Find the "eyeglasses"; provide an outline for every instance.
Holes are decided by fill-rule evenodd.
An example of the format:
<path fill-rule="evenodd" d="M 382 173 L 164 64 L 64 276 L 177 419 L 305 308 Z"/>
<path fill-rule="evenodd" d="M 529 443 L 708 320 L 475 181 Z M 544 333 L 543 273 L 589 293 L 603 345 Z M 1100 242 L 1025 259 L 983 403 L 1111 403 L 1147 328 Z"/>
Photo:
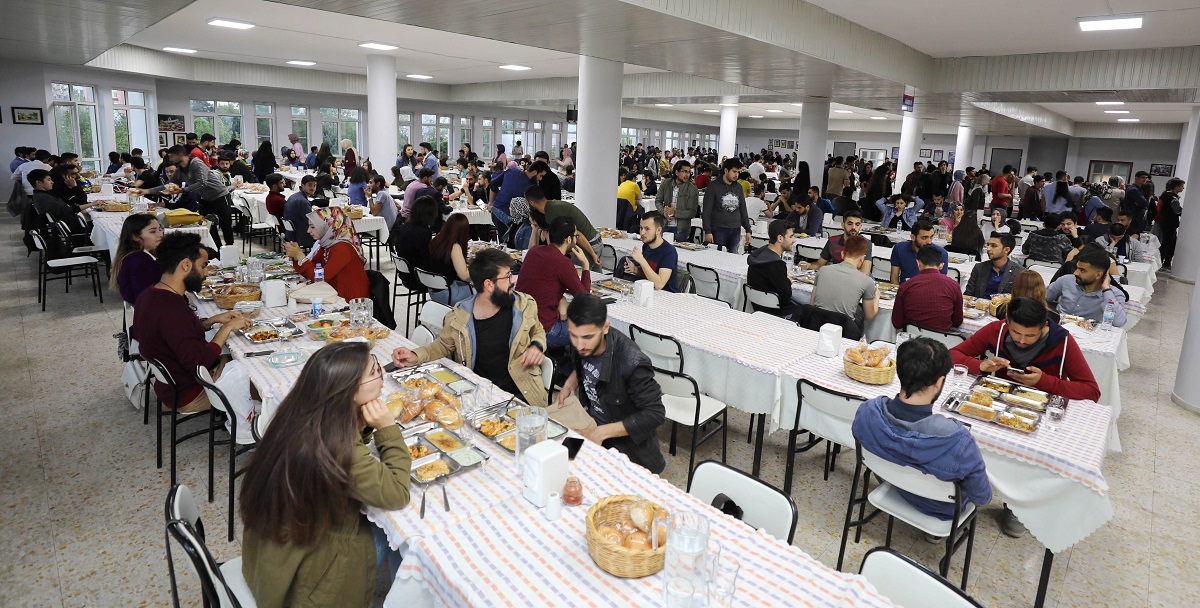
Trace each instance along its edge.
<path fill-rule="evenodd" d="M 497 276 L 493 281 L 498 282 L 503 279 L 507 279 L 511 280 L 514 275 L 511 271 L 509 274 L 502 276 Z"/>
<path fill-rule="evenodd" d="M 371 355 L 375 362 L 375 373 L 372 377 L 367 380 L 360 383 L 360 385 L 366 384 L 382 379 L 383 375 L 383 370 L 381 365 L 377 356 Z"/>

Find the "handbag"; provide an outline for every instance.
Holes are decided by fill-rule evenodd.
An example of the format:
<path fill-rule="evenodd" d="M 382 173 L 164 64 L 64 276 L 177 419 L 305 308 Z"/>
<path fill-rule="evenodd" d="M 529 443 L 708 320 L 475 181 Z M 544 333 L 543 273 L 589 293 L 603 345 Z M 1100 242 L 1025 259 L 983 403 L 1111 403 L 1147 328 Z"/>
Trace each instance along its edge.
<path fill-rule="evenodd" d="M 122 382 L 125 393 L 130 402 L 135 409 L 141 409 L 145 402 L 145 397 L 147 388 L 148 370 L 145 362 L 141 360 L 131 360 L 126 362 L 122 372 Z"/>

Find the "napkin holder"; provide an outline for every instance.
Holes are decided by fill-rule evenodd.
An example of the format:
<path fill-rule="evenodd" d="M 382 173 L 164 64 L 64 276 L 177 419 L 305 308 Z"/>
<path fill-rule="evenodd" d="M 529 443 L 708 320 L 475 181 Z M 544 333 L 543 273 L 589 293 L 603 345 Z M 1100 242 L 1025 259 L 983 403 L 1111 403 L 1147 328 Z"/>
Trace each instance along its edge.
<path fill-rule="evenodd" d="M 288 291 L 286 283 L 280 280 L 266 280 L 261 283 L 262 299 L 264 306 L 269 307 L 283 307 L 287 305 L 288 297 Z"/>
<path fill-rule="evenodd" d="M 237 266 L 239 263 L 241 255 L 241 248 L 236 245 L 225 245 L 220 248 L 219 254 L 222 266 L 227 268 Z"/>
<path fill-rule="evenodd" d="M 831 358 L 839 355 L 842 336 L 842 326 L 828 323 L 820 327 L 819 338 L 819 342 L 816 354 Z"/>
<path fill-rule="evenodd" d="M 110 196 L 114 194 L 114 188 L 112 183 L 102 183 L 101 186 L 100 194 L 104 195 L 108 195 Z"/>
<path fill-rule="evenodd" d="M 521 477 L 523 489 L 522 496 L 538 508 L 545 507 L 551 494 L 562 490 L 568 476 L 568 449 L 557 441 L 543 441 L 523 451 Z"/>
<path fill-rule="evenodd" d="M 647 308 L 652 307 L 654 295 L 654 284 L 649 280 L 644 279 L 633 282 L 633 297 L 634 301 L 638 306 Z"/>

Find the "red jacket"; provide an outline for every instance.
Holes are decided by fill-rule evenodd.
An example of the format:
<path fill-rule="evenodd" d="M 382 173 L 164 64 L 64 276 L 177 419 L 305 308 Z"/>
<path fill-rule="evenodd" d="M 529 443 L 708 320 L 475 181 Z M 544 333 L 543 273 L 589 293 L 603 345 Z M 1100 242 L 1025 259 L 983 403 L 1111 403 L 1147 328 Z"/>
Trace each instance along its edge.
<path fill-rule="evenodd" d="M 313 280 L 315 265 L 318 261 L 323 264 L 324 280 L 337 291 L 339 296 L 348 302 L 354 298 L 369 298 L 369 280 L 366 274 L 364 264 L 353 246 L 344 242 L 333 245 L 332 249 L 319 251 L 315 257 L 302 263 L 293 262 L 296 272 L 308 279 Z"/>
<path fill-rule="evenodd" d="M 1043 373 L 1035 388 L 1073 400 L 1099 400 L 1100 389 L 1080 348 L 1069 332 L 1050 320 L 1048 337 L 1042 351 L 1038 353 L 1029 365 L 1039 367 Z M 1003 342 L 1007 333 L 1006 321 L 998 320 L 989 324 L 950 351 L 955 364 L 966 365 L 971 374 L 981 375 L 979 356 L 996 356 L 1011 359 Z M 1007 378 L 1007 370 L 998 370 L 992 374 L 1001 378 Z"/>

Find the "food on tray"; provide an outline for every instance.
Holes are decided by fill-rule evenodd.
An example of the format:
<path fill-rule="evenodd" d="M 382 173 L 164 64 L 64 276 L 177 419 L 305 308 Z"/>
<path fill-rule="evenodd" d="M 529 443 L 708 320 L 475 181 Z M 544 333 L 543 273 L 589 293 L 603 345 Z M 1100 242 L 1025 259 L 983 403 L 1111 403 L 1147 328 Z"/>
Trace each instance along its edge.
<path fill-rule="evenodd" d="M 447 405 L 455 409 L 461 409 L 461 403 L 457 396 L 447 390 L 442 389 L 436 394 L 434 398 L 446 402 Z"/>
<path fill-rule="evenodd" d="M 958 412 L 962 414 L 991 421 L 995 419 L 998 413 L 996 410 L 973 402 L 967 402 L 960 405 Z"/>
<path fill-rule="evenodd" d="M 414 473 L 418 481 L 425 482 L 431 481 L 450 473 L 449 466 L 445 461 L 440 458 L 434 462 L 417 468 Z"/>
<path fill-rule="evenodd" d="M 413 376 L 400 383 L 405 387 L 419 390 L 419 398 L 423 400 L 433 399 L 442 388 L 437 383 L 422 376 Z"/>
<path fill-rule="evenodd" d="M 332 328 L 335 324 L 333 320 L 325 319 L 321 319 L 309 324 L 308 327 L 313 329 Z"/>
<path fill-rule="evenodd" d="M 421 458 L 430 454 L 430 449 L 422 445 L 410 445 L 408 447 L 410 454 L 411 458 L 414 460 Z"/>
<path fill-rule="evenodd" d="M 471 466 L 483 461 L 483 458 L 477 450 L 468 447 L 453 452 L 449 454 L 460 466 L 465 467 Z"/>
<path fill-rule="evenodd" d="M 479 429 L 481 433 L 488 437 L 494 437 L 508 431 L 515 429 L 515 424 L 508 420 L 496 418 L 484 419 L 480 424 Z"/>
<path fill-rule="evenodd" d="M 447 384 L 460 380 L 460 377 L 449 370 L 442 368 L 443 369 L 438 369 L 430 373 L 433 378 L 440 382 Z"/>
<path fill-rule="evenodd" d="M 425 435 L 425 439 L 429 441 L 443 451 L 449 452 L 460 449 L 465 446 L 459 440 L 449 433 L 445 431 L 435 431 Z"/>
<path fill-rule="evenodd" d="M 975 308 L 981 311 L 989 311 L 990 301 L 986 300 L 977 300 L 974 304 Z"/>
<path fill-rule="evenodd" d="M 271 328 L 273 329 L 260 329 L 256 331 L 252 331 L 249 335 L 249 337 L 252 341 L 259 342 L 277 339 L 280 335 L 278 330 Z"/>
<path fill-rule="evenodd" d="M 969 399 L 970 402 L 985 406 L 991 406 L 993 403 L 993 397 L 985 392 L 984 391 L 976 390 L 971 395 Z"/>
<path fill-rule="evenodd" d="M 501 438 L 498 442 L 501 446 L 511 451 L 515 451 L 516 438 L 516 434 L 514 433 Z"/>
<path fill-rule="evenodd" d="M 1003 413 L 996 420 L 998 423 L 1023 432 L 1033 432 L 1036 428 L 1033 421 L 1024 417 L 1010 413 Z"/>
<path fill-rule="evenodd" d="M 451 430 L 458 430 L 463 426 L 464 420 L 460 412 L 456 409 L 449 406 L 445 406 L 436 414 L 436 421 L 441 425 Z"/>
<path fill-rule="evenodd" d="M 845 355 L 847 360 L 854 364 L 869 367 L 887 367 L 891 364 L 888 357 L 891 349 L 887 347 L 871 348 L 864 342 L 860 342 L 858 345 L 847 350 Z"/>
<path fill-rule="evenodd" d="M 288 316 L 289 320 L 296 322 L 302 322 L 306 320 L 310 317 L 310 313 L 306 312 L 297 312 L 299 313 L 294 313 Z"/>
<path fill-rule="evenodd" d="M 628 238 L 628 233 L 618 230 L 607 228 L 599 228 L 598 230 L 602 238 Z"/>
<path fill-rule="evenodd" d="M 403 391 L 395 391 L 389 395 L 385 403 L 391 413 L 402 423 L 406 423 L 410 421 L 422 412 L 423 408 L 423 402 L 419 400 L 414 400 L 407 394 Z"/>
<path fill-rule="evenodd" d="M 1011 392 L 1011 387 L 1008 383 L 999 381 L 992 379 L 984 379 L 980 381 L 978 386 L 983 387 L 1002 393 L 1007 393 Z"/>
<path fill-rule="evenodd" d="M 1003 400 L 1008 403 L 1018 407 L 1026 408 L 1040 412 L 1046 410 L 1046 403 L 1037 401 L 1026 397 L 1025 395 L 1011 394 L 1004 395 Z"/>
<path fill-rule="evenodd" d="M 1014 394 L 1022 398 L 1044 404 L 1049 402 L 1049 396 L 1044 393 L 1026 388 L 1018 388 Z"/>

